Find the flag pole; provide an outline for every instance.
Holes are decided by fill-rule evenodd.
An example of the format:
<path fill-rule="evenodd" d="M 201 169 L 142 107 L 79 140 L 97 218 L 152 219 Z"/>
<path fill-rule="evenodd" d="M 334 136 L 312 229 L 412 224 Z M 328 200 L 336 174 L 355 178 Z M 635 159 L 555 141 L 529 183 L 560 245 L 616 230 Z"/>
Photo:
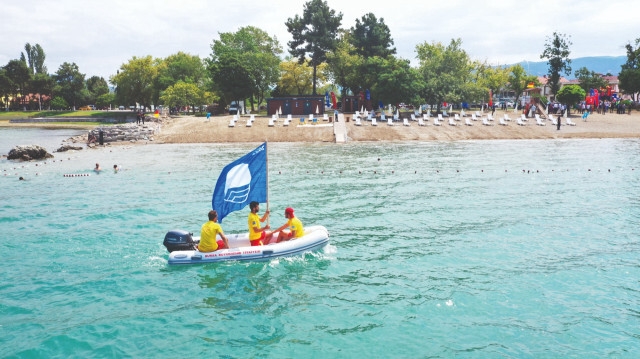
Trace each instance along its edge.
<path fill-rule="evenodd" d="M 267 181 L 267 213 L 269 210 L 269 170 L 268 151 L 268 141 L 269 140 L 265 139 L 265 143 L 266 161 Z M 267 227 L 269 224 L 270 215 L 267 216 L 267 217 Z"/>

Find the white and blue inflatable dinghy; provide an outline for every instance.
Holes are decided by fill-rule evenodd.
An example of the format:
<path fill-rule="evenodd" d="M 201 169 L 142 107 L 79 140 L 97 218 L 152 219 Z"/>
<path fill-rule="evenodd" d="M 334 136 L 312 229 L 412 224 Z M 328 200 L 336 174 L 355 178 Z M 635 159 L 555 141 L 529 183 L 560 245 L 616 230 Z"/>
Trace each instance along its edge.
<path fill-rule="evenodd" d="M 219 262 L 235 260 L 246 261 L 262 261 L 280 257 L 293 256 L 306 252 L 318 250 L 326 246 L 329 242 L 329 234 L 326 228 L 322 226 L 310 226 L 305 228 L 305 235 L 302 237 L 278 243 L 261 246 L 250 246 L 249 233 L 233 234 L 227 235 L 230 248 L 209 252 L 202 252 L 193 249 L 199 241 L 200 237 L 192 237 L 191 233 L 180 230 L 174 230 L 167 233 L 164 242 L 169 252 L 168 264 L 186 264 Z M 217 240 L 222 240 L 218 235 Z"/>

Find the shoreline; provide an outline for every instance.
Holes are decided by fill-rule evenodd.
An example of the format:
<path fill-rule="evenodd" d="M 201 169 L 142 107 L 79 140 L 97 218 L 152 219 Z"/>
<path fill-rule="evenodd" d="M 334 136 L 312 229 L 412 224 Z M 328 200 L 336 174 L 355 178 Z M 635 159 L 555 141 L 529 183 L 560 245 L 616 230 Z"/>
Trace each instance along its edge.
<path fill-rule="evenodd" d="M 418 122 L 410 121 L 410 126 L 403 126 L 402 122 L 395 122 L 393 126 L 388 126 L 386 122 L 378 122 L 378 126 L 373 126 L 367 121 L 362 121 L 363 126 L 356 126 L 352 119 L 353 114 L 343 115 L 350 120 L 345 123 L 349 142 L 423 141 L 500 140 L 535 139 L 610 138 L 640 138 L 640 111 L 629 114 L 590 114 L 585 122 L 579 113 L 568 116 L 577 126 L 568 126 L 563 122 L 560 131 L 549 121 L 544 119 L 545 126 L 538 126 L 534 119 L 529 119 L 526 126 L 517 126 L 515 119 L 520 113 L 497 110 L 494 115 L 495 121 L 491 121 L 492 126 L 484 126 L 481 121 L 472 121 L 473 126 L 468 126 L 462 121 L 455 121 L 459 126 L 449 126 L 447 117 L 441 126 L 433 126 L 433 119 L 429 120 L 427 126 L 418 126 Z M 246 127 L 246 122 L 249 116 L 241 116 L 233 128 L 228 126 L 233 115 L 211 117 L 211 121 L 201 117 L 179 116 L 162 120 L 160 130 L 153 136 L 153 140 L 141 140 L 137 142 L 150 144 L 177 143 L 222 143 L 285 142 L 319 142 L 336 143 L 332 126 L 298 126 L 295 117 L 289 126 L 283 126 L 284 119 L 280 118 L 272 128 L 268 126 L 269 117 L 256 117 L 252 127 Z M 91 130 L 100 126 L 80 124 L 9 123 L 8 121 L 0 121 L 0 127 L 15 127 L 61 129 L 66 128 Z M 498 120 L 506 114 L 512 119 L 507 126 L 498 125 Z M 123 142 L 110 142 L 111 145 L 132 145 L 130 141 Z"/>

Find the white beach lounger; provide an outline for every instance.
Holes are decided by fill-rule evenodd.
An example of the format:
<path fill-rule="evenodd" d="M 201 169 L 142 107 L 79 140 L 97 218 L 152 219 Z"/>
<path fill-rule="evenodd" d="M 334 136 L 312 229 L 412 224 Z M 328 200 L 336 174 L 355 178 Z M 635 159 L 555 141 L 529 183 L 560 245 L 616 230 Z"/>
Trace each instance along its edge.
<path fill-rule="evenodd" d="M 434 118 L 434 125 L 437 126 L 441 126 L 441 124 L 438 119 L 439 118 Z"/>
<path fill-rule="evenodd" d="M 488 122 L 489 121 L 485 118 L 483 118 L 482 121 L 483 125 L 488 126 L 492 126 L 492 124 Z"/>
<path fill-rule="evenodd" d="M 448 121 L 449 125 L 452 126 L 457 126 L 457 125 L 453 119 L 454 118 L 449 118 Z"/>
<path fill-rule="evenodd" d="M 443 117 L 449 117 L 449 115 L 445 109 L 442 114 Z"/>
<path fill-rule="evenodd" d="M 442 114 L 438 114 L 437 117 L 438 120 L 440 121 L 444 121 L 443 116 Z"/>
<path fill-rule="evenodd" d="M 415 114 L 411 114 L 410 116 L 412 121 L 416 121 L 416 115 Z"/>
<path fill-rule="evenodd" d="M 425 122 L 424 122 L 423 118 L 418 118 L 418 125 L 421 126 L 426 126 Z"/>
<path fill-rule="evenodd" d="M 272 116 L 273 117 L 269 119 L 268 126 L 270 127 L 274 127 L 275 125 L 275 116 L 276 115 Z"/>
<path fill-rule="evenodd" d="M 479 111 L 475 111 L 475 116 L 479 118 L 482 118 L 482 116 Z"/>
<path fill-rule="evenodd" d="M 373 126 L 377 126 L 377 122 L 376 117 L 372 117 L 371 121 L 371 125 Z"/>
<path fill-rule="evenodd" d="M 502 118 L 500 119 L 499 120 L 499 124 L 505 126 L 509 125 L 503 120 L 506 120 Z"/>
<path fill-rule="evenodd" d="M 360 118 L 356 118 L 355 121 L 355 125 L 358 126 L 362 126 L 362 124 Z"/>
<path fill-rule="evenodd" d="M 391 118 L 387 119 L 387 125 L 389 126 L 391 126 L 395 125 L 393 123 L 393 119 L 390 117 Z"/>
<path fill-rule="evenodd" d="M 289 126 L 291 119 L 289 116 L 284 120 L 283 126 Z"/>
<path fill-rule="evenodd" d="M 380 120 L 382 121 L 386 121 L 386 117 L 384 113 L 385 112 L 381 113 L 381 117 Z"/>
<path fill-rule="evenodd" d="M 326 114 L 323 114 L 323 121 L 328 121 L 329 119 L 328 114 L 324 113 Z"/>
<path fill-rule="evenodd" d="M 462 109 L 460 115 L 462 117 L 466 117 L 466 113 L 465 113 L 464 109 Z"/>
<path fill-rule="evenodd" d="M 536 115 L 535 120 L 536 120 L 536 124 L 540 126 L 544 126 L 547 125 L 543 122 L 542 121 L 538 115 Z"/>
<path fill-rule="evenodd" d="M 469 118 L 465 118 L 465 124 L 468 126 L 473 126 L 473 124 L 470 120 Z"/>
<path fill-rule="evenodd" d="M 556 125 L 557 127 L 557 120 L 553 115 L 549 115 L 549 119 L 555 127 Z"/>
<path fill-rule="evenodd" d="M 228 125 L 228 127 L 235 127 L 235 123 L 237 116 L 234 116 L 234 118 L 230 119 L 230 121 Z"/>
<path fill-rule="evenodd" d="M 354 115 L 354 119 L 359 118 L 360 116 L 360 112 L 358 111 L 356 111 Z"/>
<path fill-rule="evenodd" d="M 521 114 L 520 120 L 521 119 L 523 121 L 528 121 L 527 116 L 526 118 L 525 114 Z"/>
<path fill-rule="evenodd" d="M 478 121 L 478 116 L 477 118 L 476 114 L 472 114 L 472 120 L 474 121 Z"/>
<path fill-rule="evenodd" d="M 246 127 L 252 127 L 253 118 L 254 118 L 252 114 L 251 117 L 247 120 L 246 125 Z"/>
<path fill-rule="evenodd" d="M 565 119 L 565 123 L 568 125 L 572 126 L 576 126 L 576 123 L 572 122 L 570 118 L 566 117 Z"/>
<path fill-rule="evenodd" d="M 521 126 L 525 126 L 526 124 L 523 122 L 522 122 L 521 118 L 517 118 L 516 120 L 517 124 Z"/>
<path fill-rule="evenodd" d="M 487 120 L 490 121 L 494 121 L 494 119 L 491 113 L 488 113 L 487 116 Z"/>
<path fill-rule="evenodd" d="M 454 120 L 457 121 L 461 121 L 461 119 L 458 114 L 454 114 Z"/>
<path fill-rule="evenodd" d="M 504 114 L 504 120 L 507 121 L 512 121 L 508 115 L 506 114 Z"/>
<path fill-rule="evenodd" d="M 404 118 L 403 121 L 403 125 L 406 126 L 410 126 L 410 125 L 407 118 Z"/>

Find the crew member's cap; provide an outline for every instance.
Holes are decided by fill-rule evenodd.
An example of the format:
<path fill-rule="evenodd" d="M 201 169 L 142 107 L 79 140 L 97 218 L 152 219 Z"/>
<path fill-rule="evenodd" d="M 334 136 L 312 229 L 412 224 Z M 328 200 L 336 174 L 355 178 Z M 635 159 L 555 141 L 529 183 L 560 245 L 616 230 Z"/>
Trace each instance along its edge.
<path fill-rule="evenodd" d="M 293 215 L 294 210 L 293 209 L 289 207 L 290 208 L 286 208 L 285 210 L 285 214 L 288 214 L 286 213 Z"/>

